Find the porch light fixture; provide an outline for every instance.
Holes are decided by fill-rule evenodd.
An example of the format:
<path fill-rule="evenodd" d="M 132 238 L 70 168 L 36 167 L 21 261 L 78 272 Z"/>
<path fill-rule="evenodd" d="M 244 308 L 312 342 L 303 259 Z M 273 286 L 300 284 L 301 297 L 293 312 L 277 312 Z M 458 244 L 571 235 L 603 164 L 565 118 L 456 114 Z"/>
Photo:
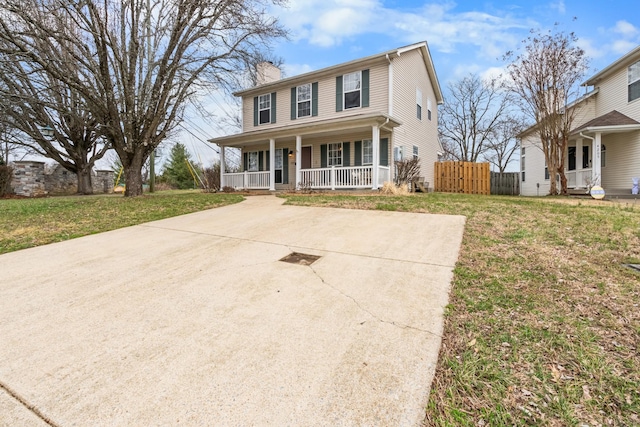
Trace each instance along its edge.
<path fill-rule="evenodd" d="M 293 157 L 293 151 L 290 150 L 288 154 L 288 157 L 291 158 Z"/>

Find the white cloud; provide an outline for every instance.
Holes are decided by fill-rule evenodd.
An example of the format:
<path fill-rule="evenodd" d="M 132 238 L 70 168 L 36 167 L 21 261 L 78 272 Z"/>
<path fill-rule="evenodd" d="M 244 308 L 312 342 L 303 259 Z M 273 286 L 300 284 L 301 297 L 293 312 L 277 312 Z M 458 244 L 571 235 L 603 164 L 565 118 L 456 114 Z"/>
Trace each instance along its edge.
<path fill-rule="evenodd" d="M 636 42 L 627 40 L 617 40 L 612 43 L 611 47 L 612 51 L 613 51 L 618 54 L 625 54 L 632 50 L 633 49 L 639 45 Z"/>
<path fill-rule="evenodd" d="M 621 21 L 617 21 L 613 29 L 613 31 L 625 37 L 630 38 L 634 37 L 634 36 L 638 35 L 639 31 L 634 25 L 626 21 L 622 20 Z"/>
<path fill-rule="evenodd" d="M 515 46 L 522 39 L 514 33 L 523 34 L 535 24 L 530 21 L 516 19 L 506 13 L 499 15 L 475 11 L 455 13 L 455 3 L 426 3 L 418 9 L 408 10 L 385 8 L 380 0 L 291 0 L 287 8 L 279 9 L 276 14 L 284 25 L 290 29 L 294 40 L 307 40 L 312 46 L 329 47 L 340 45 L 344 40 L 365 34 L 381 34 L 408 44 L 423 40 L 427 40 L 432 48 L 442 52 L 454 52 L 462 45 L 474 45 L 478 56 L 494 60 Z"/>
<path fill-rule="evenodd" d="M 307 64 L 296 64 L 284 63 L 283 67 L 284 76 L 289 77 L 295 76 L 309 72 L 314 71 L 314 68 Z"/>
<path fill-rule="evenodd" d="M 560 1 L 550 3 L 550 6 L 552 10 L 556 10 L 562 15 L 564 15 L 566 12 L 566 8 L 564 0 L 558 0 Z"/>

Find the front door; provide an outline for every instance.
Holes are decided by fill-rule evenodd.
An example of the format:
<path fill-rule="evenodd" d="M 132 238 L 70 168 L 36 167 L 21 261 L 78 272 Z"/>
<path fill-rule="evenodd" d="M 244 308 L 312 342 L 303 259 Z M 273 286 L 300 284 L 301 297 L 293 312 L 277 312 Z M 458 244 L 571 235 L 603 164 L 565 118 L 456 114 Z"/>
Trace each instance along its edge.
<path fill-rule="evenodd" d="M 301 159 L 301 169 L 310 169 L 312 164 L 312 147 L 310 146 L 304 146 L 303 148 L 302 146 Z"/>

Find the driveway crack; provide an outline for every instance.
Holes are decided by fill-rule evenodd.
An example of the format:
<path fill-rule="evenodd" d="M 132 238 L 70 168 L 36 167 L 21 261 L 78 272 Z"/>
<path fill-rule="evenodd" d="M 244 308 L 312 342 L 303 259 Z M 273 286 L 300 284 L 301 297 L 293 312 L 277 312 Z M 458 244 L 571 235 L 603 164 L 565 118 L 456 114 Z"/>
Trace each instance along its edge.
<path fill-rule="evenodd" d="M 14 399 L 18 402 L 30 412 L 48 425 L 52 427 L 59 427 L 59 425 L 57 424 L 39 410 L 36 406 L 31 404 L 25 399 L 16 392 L 6 385 L 4 382 L 0 381 L 0 389 L 4 390 L 8 394 Z"/>
<path fill-rule="evenodd" d="M 361 305 L 354 297 L 344 292 L 340 289 L 334 286 L 328 282 L 310 265 L 309 267 L 318 279 L 325 285 L 334 290 L 343 296 L 349 299 L 362 311 L 366 313 L 379 322 L 391 325 L 401 329 L 405 329 L 414 330 L 434 336 L 442 339 L 442 335 L 435 333 L 431 331 L 408 325 L 384 319 L 378 316 L 366 308 Z"/>

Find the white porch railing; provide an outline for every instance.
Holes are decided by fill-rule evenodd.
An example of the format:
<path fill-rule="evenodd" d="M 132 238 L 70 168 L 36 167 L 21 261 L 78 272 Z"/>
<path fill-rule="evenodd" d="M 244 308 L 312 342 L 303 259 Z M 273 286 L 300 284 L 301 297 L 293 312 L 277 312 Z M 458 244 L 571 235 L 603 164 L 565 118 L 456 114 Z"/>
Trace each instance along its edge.
<path fill-rule="evenodd" d="M 582 169 L 570 171 L 564 171 L 567 178 L 567 186 L 570 188 L 586 188 L 592 179 L 592 168 Z"/>
<path fill-rule="evenodd" d="M 301 185 L 304 187 L 324 189 L 349 188 L 372 188 L 373 184 L 373 166 L 352 166 L 350 167 L 335 167 L 327 168 L 305 169 L 301 169 Z M 388 181 L 389 177 L 389 167 L 381 167 L 379 169 L 378 185 L 381 186 L 384 181 Z"/>
<path fill-rule="evenodd" d="M 224 186 L 231 187 L 235 189 L 269 189 L 270 185 L 270 171 L 263 171 L 261 172 L 250 172 L 228 173 L 224 173 Z"/>

